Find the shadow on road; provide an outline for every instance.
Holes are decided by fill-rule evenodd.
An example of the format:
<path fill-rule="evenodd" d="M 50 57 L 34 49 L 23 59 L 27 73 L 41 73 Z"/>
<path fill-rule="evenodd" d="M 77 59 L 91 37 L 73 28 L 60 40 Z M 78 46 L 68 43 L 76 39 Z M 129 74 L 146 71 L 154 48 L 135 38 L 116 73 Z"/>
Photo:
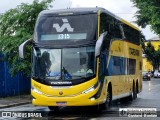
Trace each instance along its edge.
<path fill-rule="evenodd" d="M 118 101 L 113 101 L 111 107 L 106 110 L 99 111 L 97 110 L 97 106 L 87 107 L 64 107 L 60 109 L 60 110 L 56 112 L 57 111 L 49 111 L 46 116 L 48 116 L 48 118 L 61 119 L 85 119 L 83 120 L 87 119 L 103 117 L 119 117 L 119 108 L 122 106 L 128 106 L 133 103 L 131 102 L 130 102 L 123 100 L 116 100 Z"/>

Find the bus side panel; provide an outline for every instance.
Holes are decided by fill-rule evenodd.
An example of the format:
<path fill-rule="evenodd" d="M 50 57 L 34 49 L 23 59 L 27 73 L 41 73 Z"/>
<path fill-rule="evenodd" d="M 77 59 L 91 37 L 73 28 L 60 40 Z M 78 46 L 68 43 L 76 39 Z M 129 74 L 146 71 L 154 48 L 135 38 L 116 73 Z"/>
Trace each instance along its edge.
<path fill-rule="evenodd" d="M 115 40 L 111 42 L 110 50 L 107 68 L 108 70 L 109 75 L 107 78 L 107 80 L 111 81 L 113 88 L 112 95 L 113 93 L 113 99 L 119 98 L 125 96 L 130 95 L 132 90 L 133 82 L 134 82 L 136 86 L 136 82 L 138 82 L 137 88 L 139 92 L 142 90 L 142 79 L 140 63 L 141 61 L 141 47 L 125 41 L 121 40 Z"/>

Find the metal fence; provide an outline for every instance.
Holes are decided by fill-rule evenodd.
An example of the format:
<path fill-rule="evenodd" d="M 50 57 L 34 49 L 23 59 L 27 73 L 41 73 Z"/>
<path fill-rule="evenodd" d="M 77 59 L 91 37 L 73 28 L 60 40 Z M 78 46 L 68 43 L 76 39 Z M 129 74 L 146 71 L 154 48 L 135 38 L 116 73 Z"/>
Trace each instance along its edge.
<path fill-rule="evenodd" d="M 30 77 L 26 77 L 22 72 L 20 72 L 16 75 L 13 78 L 9 72 L 9 70 L 7 66 L 7 62 L 2 61 L 3 55 L 0 55 L 0 97 L 5 97 L 19 95 L 25 94 L 29 94 L 30 92 L 31 85 L 30 82 Z"/>

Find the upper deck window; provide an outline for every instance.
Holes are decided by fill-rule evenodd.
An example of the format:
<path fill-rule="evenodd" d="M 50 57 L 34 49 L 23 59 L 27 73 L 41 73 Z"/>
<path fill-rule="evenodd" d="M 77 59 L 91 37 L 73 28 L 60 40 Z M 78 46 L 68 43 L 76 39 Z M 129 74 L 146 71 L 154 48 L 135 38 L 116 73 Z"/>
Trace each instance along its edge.
<path fill-rule="evenodd" d="M 123 28 L 125 36 L 128 41 L 137 45 L 140 45 L 140 32 L 137 30 L 125 24 L 123 24 Z"/>
<path fill-rule="evenodd" d="M 74 41 L 81 40 L 93 40 L 95 36 L 97 20 L 96 14 L 88 14 L 84 15 L 79 15 L 61 16 L 46 16 L 48 15 L 42 16 L 38 19 L 35 31 L 37 34 L 38 41 L 54 41 L 74 40 Z"/>

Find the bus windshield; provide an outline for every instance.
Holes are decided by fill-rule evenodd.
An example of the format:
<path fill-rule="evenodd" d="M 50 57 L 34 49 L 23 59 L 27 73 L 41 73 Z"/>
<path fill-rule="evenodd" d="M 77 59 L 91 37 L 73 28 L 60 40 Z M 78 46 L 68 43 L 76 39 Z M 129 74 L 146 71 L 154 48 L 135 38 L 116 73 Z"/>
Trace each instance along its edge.
<path fill-rule="evenodd" d="M 97 18 L 96 20 L 97 15 L 95 14 L 88 14 L 84 15 L 79 15 L 61 16 L 50 16 L 48 15 L 42 16 L 38 19 L 35 30 L 36 36 L 37 39 L 38 37 L 38 41 L 44 42 L 45 41 L 62 41 L 70 40 L 74 41 L 83 40 L 93 40 L 96 34 L 95 35 L 96 30 Z"/>
<path fill-rule="evenodd" d="M 72 48 L 54 49 L 36 48 L 33 49 L 33 60 L 32 58 L 33 63 L 32 70 L 33 76 L 37 77 L 38 78 L 53 80 L 75 80 L 77 79 L 91 77 L 95 75 L 95 56 L 94 58 L 95 52 L 95 47 L 89 46 L 91 47 Z"/>

